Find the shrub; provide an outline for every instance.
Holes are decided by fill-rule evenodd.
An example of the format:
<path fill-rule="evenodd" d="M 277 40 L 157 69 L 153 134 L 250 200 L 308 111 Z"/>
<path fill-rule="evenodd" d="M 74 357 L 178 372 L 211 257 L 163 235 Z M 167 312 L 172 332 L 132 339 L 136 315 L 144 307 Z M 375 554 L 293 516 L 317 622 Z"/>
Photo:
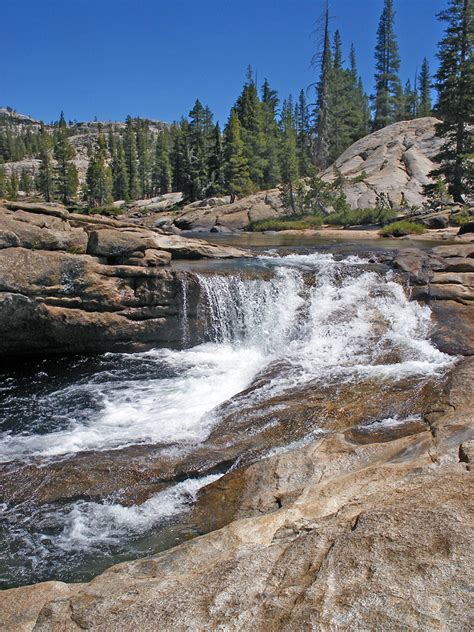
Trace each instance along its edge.
<path fill-rule="evenodd" d="M 292 201 L 293 201 L 295 210 L 295 216 L 301 217 L 311 215 L 320 215 L 326 213 L 328 208 L 332 208 L 339 212 L 350 210 L 343 189 L 344 180 L 342 176 L 336 178 L 336 181 L 331 184 L 326 182 L 321 179 L 314 169 L 310 176 L 295 183 L 293 193 L 293 200 L 290 197 L 289 191 L 285 188 L 282 199 L 286 209 L 289 213 L 293 209 Z"/>
<path fill-rule="evenodd" d="M 102 215 L 110 217 L 115 217 L 123 214 L 123 209 L 118 207 L 110 206 L 105 206 L 101 207 L 98 207 L 87 209 L 87 214 L 96 215 Z"/>
<path fill-rule="evenodd" d="M 452 213 L 450 217 L 450 223 L 456 226 L 461 226 L 467 222 L 472 221 L 473 217 L 467 209 L 464 209 L 456 213 Z"/>
<path fill-rule="evenodd" d="M 364 169 L 359 175 L 355 177 L 350 179 L 350 182 L 353 183 L 358 183 L 365 182 L 365 181 L 368 177 L 368 175 L 366 171 Z"/>
<path fill-rule="evenodd" d="M 380 234 L 384 237 L 399 237 L 408 235 L 413 234 L 421 234 L 425 232 L 425 228 L 421 225 L 413 222 L 405 221 L 399 221 L 386 226 L 380 230 Z"/>
<path fill-rule="evenodd" d="M 436 210 L 444 206 L 450 202 L 451 196 L 449 193 L 448 188 L 444 180 L 438 177 L 434 182 L 423 186 L 423 190 L 424 194 L 427 199 L 429 206 Z"/>
<path fill-rule="evenodd" d="M 330 214 L 327 218 L 327 224 L 346 225 L 363 225 L 372 224 L 383 225 L 393 221 L 396 217 L 396 213 L 390 209 L 380 208 L 366 208 L 368 209 L 352 210 L 354 211 L 349 210 L 337 213 Z"/>
<path fill-rule="evenodd" d="M 319 215 L 311 215 L 309 216 L 303 216 L 298 218 L 285 216 L 278 218 L 273 218 L 255 221 L 250 223 L 248 229 L 253 232 L 294 230 L 301 230 L 321 227 L 322 219 Z"/>

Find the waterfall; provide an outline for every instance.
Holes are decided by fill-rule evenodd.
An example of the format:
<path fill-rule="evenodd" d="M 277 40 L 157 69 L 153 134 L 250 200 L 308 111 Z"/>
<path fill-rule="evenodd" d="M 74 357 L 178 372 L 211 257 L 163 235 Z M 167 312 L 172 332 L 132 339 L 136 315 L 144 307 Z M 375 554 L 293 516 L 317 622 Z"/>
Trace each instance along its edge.
<path fill-rule="evenodd" d="M 0 434 L 0 461 L 37 456 L 57 456 L 88 450 L 107 450 L 142 443 L 194 443 L 204 440 L 217 420 L 213 411 L 221 404 L 249 386 L 260 373 L 276 366 L 271 384 L 272 392 L 282 392 L 317 381 L 358 380 L 364 377 L 396 380 L 409 376 L 431 376 L 441 373 L 453 360 L 432 346 L 429 337 L 431 325 L 429 308 L 409 300 L 403 288 L 390 273 L 384 274 L 368 269 L 365 263 L 354 257 L 338 262 L 330 255 L 315 254 L 283 257 L 260 257 L 251 275 L 246 268 L 231 274 L 197 275 L 200 294 L 197 319 L 206 336 L 203 343 L 182 351 L 159 349 L 133 354 L 106 354 L 93 366 L 92 374 L 77 380 L 73 371 L 58 389 L 40 372 L 30 388 L 39 388 L 32 399 L 33 413 L 27 403 L 32 397 L 11 399 L 6 410 L 7 430 Z M 188 286 L 183 280 L 181 320 L 184 338 L 189 338 L 190 323 L 187 318 Z M 33 417 L 36 423 L 23 433 L 24 419 Z"/>
<path fill-rule="evenodd" d="M 0 461 L 15 460 L 15 467 L 33 458 L 39 463 L 68 459 L 72 454 L 94 450 L 94 461 L 101 462 L 100 451 L 107 452 L 140 444 L 180 457 L 202 447 L 212 432 L 220 432 L 219 423 L 231 424 L 243 419 L 250 432 L 271 421 L 276 408 L 284 416 L 287 403 L 325 385 L 348 383 L 356 389 L 359 381 L 376 379 L 382 394 L 384 381 L 396 382 L 410 376 L 421 380 L 442 374 L 455 360 L 436 349 L 430 342 L 431 321 L 429 308 L 409 300 L 406 292 L 393 273 L 381 271 L 354 256 L 338 262 L 331 254 L 319 254 L 260 257 L 250 262 L 236 262 L 232 272 L 216 274 L 194 273 L 194 278 L 182 276 L 180 317 L 184 346 L 196 338 L 194 328 L 202 332 L 201 343 L 183 350 L 155 349 L 141 353 L 107 354 L 68 361 L 60 371 L 54 361 L 42 363 L 32 379 L 22 382 L 9 377 L 3 385 L 7 395 L 0 412 L 4 422 L 0 438 Z M 86 499 L 40 505 L 4 503 L 4 529 L 0 536 L 0 583 L 29 583 L 54 577 L 83 581 L 82 569 L 97 572 L 97 560 L 123 559 L 147 553 L 151 534 L 166 528 L 182 513 L 189 510 L 200 488 L 218 477 L 219 473 L 197 478 L 190 477 L 156 493 L 140 505 L 125 506 L 112 496 L 101 503 Z M 296 447 L 322 430 L 315 419 L 310 428 L 302 427 L 296 444 L 276 445 L 273 454 Z M 395 426 L 400 420 L 390 417 L 384 422 Z"/>
<path fill-rule="evenodd" d="M 339 262 L 331 255 L 315 254 L 280 258 L 262 257 L 260 263 L 267 274 L 251 278 L 245 273 L 226 275 L 197 275 L 201 296 L 199 315 L 209 339 L 216 344 L 258 349 L 268 361 L 280 360 L 290 366 L 291 385 L 305 380 L 358 377 L 362 374 L 382 374 L 395 378 L 410 375 L 434 374 L 443 368 L 448 359 L 429 342 L 431 323 L 429 307 L 410 301 L 403 287 L 396 280 L 392 272 L 382 273 L 367 269 L 366 263 L 354 256 Z M 397 358 L 395 362 L 387 362 L 388 355 Z"/>

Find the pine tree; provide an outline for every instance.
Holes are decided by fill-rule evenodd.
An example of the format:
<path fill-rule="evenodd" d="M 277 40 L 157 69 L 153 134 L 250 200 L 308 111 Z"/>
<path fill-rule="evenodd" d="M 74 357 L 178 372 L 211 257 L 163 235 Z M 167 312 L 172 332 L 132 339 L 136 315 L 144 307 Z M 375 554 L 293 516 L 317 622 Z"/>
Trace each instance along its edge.
<path fill-rule="evenodd" d="M 356 87 L 353 83 L 353 76 L 352 71 L 343 68 L 341 36 L 337 30 L 334 37 L 333 54 L 333 62 L 329 78 L 328 102 L 329 106 L 329 143 L 328 162 L 330 163 L 337 159 L 353 141 L 354 125 L 358 123 L 355 119 L 357 115 Z"/>
<path fill-rule="evenodd" d="M 90 207 L 100 207 L 112 203 L 112 172 L 107 163 L 108 152 L 107 149 L 107 140 L 103 134 L 99 133 L 95 148 L 86 173 L 86 198 Z"/>
<path fill-rule="evenodd" d="M 474 122 L 474 56 L 473 49 L 474 27 L 473 4 L 472 0 L 449 0 L 448 8 L 438 15 L 438 19 L 448 24 L 443 37 L 439 44 L 438 57 L 441 63 L 436 74 L 436 86 L 439 96 L 436 113 L 443 120 L 437 127 L 437 134 L 443 138 L 444 144 L 438 158 L 440 162 L 440 169 L 433 172 L 435 176 L 444 175 L 449 186 L 449 190 L 455 202 L 463 202 L 465 194 L 472 192 L 474 179 L 472 156 L 474 152 L 474 142 L 470 127 Z"/>
<path fill-rule="evenodd" d="M 416 118 L 418 110 L 418 96 L 416 86 L 416 81 L 414 89 L 411 86 L 411 81 L 408 79 L 405 85 L 403 96 L 403 112 L 401 120 L 411 120 Z"/>
<path fill-rule="evenodd" d="M 225 191 L 224 162 L 224 154 L 221 130 L 219 124 L 216 124 L 214 128 L 214 139 L 212 151 L 209 160 L 209 178 L 210 184 L 208 193 L 212 196 L 217 196 L 222 195 Z"/>
<path fill-rule="evenodd" d="M 247 75 L 247 80 L 237 101 L 234 108 L 236 110 L 241 126 L 241 136 L 244 148 L 244 154 L 248 167 L 252 183 L 254 189 L 262 189 L 265 185 L 265 172 L 267 165 L 267 160 L 265 155 L 266 143 L 264 132 L 264 126 L 262 106 L 261 102 L 258 96 L 257 87 L 252 77 L 252 72 L 250 66 Z"/>
<path fill-rule="evenodd" d="M 332 58 L 329 31 L 329 7 L 326 5 L 324 24 L 323 52 L 320 58 L 320 65 L 319 80 L 317 86 L 317 93 L 315 118 L 316 122 L 315 129 L 315 137 L 313 162 L 318 169 L 323 169 L 329 164 L 330 142 L 330 110 L 329 95 L 330 85 L 330 80 L 332 69 Z"/>
<path fill-rule="evenodd" d="M 111 125 L 108 130 L 108 148 L 112 161 L 115 157 L 115 156 L 117 149 L 117 136 L 115 128 Z"/>
<path fill-rule="evenodd" d="M 264 140 L 263 155 L 264 161 L 263 184 L 264 188 L 273 188 L 279 183 L 280 179 L 279 142 L 279 129 L 276 115 L 279 102 L 278 93 L 270 87 L 269 80 L 265 79 L 262 87 L 261 96 L 262 125 Z"/>
<path fill-rule="evenodd" d="M 190 160 L 189 143 L 189 123 L 186 118 L 182 118 L 179 124 L 175 124 L 171 131 L 172 146 L 171 147 L 171 160 L 173 176 L 173 191 L 179 191 L 185 193 L 189 187 Z"/>
<path fill-rule="evenodd" d="M 165 130 L 159 134 L 156 142 L 155 151 L 155 158 L 153 168 L 153 174 L 152 178 L 153 186 L 153 192 L 155 195 L 168 193 L 171 191 L 172 183 L 172 172 L 170 158 L 169 133 Z"/>
<path fill-rule="evenodd" d="M 74 149 L 68 139 L 68 131 L 63 111 L 60 117 L 54 136 L 54 144 L 53 153 L 56 161 L 55 174 L 55 191 L 62 203 L 66 205 L 76 196 L 78 185 L 78 175 L 76 167 L 72 161 L 75 155 Z"/>
<path fill-rule="evenodd" d="M 24 192 L 26 195 L 30 195 L 33 187 L 33 182 L 31 176 L 29 172 L 26 168 L 23 168 L 21 172 L 20 179 L 20 190 Z"/>
<path fill-rule="evenodd" d="M 358 75 L 355 46 L 352 43 L 350 53 L 350 101 L 353 105 L 352 112 L 352 127 L 351 144 L 370 133 L 371 121 L 371 114 L 370 110 L 369 99 L 364 90 L 362 80 Z"/>
<path fill-rule="evenodd" d="M 146 198 L 151 194 L 151 187 L 150 180 L 152 164 L 151 155 L 151 140 L 147 121 L 139 118 L 136 121 L 137 156 L 138 164 L 138 177 L 139 181 L 140 195 Z"/>
<path fill-rule="evenodd" d="M 294 119 L 294 110 L 291 96 L 284 103 L 282 108 L 281 123 L 281 167 L 282 181 L 284 188 L 284 196 L 287 200 L 287 204 L 293 213 L 296 214 L 295 193 L 295 187 L 299 174 L 298 166 L 297 143 L 297 137 Z"/>
<path fill-rule="evenodd" d="M 7 193 L 7 177 L 5 167 L 3 163 L 3 159 L 4 158 L 0 157 L 0 198 L 6 197 Z"/>
<path fill-rule="evenodd" d="M 376 65 L 376 72 L 375 76 L 376 92 L 374 99 L 375 114 L 374 118 L 373 129 L 378 130 L 394 122 L 397 117 L 397 112 L 403 111 L 401 100 L 402 91 L 398 74 L 400 67 L 400 60 L 394 26 L 395 14 L 393 6 L 393 0 L 384 0 L 384 8 L 380 20 L 377 33 L 377 41 L 375 53 Z"/>
<path fill-rule="evenodd" d="M 310 175 L 312 166 L 311 161 L 311 130 L 309 112 L 304 90 L 301 90 L 295 109 L 295 121 L 297 136 L 297 147 L 299 167 L 299 174 L 304 177 Z"/>
<path fill-rule="evenodd" d="M 396 122 L 404 120 L 405 114 L 405 92 L 400 82 L 399 81 L 396 88 L 393 99 L 393 118 L 391 122 Z"/>
<path fill-rule="evenodd" d="M 232 202 L 236 196 L 246 194 L 250 192 L 252 188 L 252 183 L 250 179 L 250 173 L 247 161 L 244 152 L 244 144 L 242 140 L 242 129 L 238 114 L 235 109 L 232 109 L 225 131 L 224 149 L 225 163 L 224 169 L 225 173 L 226 188 L 230 195 Z"/>
<path fill-rule="evenodd" d="M 189 114 L 190 121 L 189 121 L 187 145 L 188 151 L 188 179 L 184 190 L 183 191 L 187 200 L 192 201 L 206 197 L 208 192 L 209 183 L 209 163 L 213 139 L 214 124 L 213 123 L 213 116 L 209 108 L 202 105 L 197 99 L 193 108 Z"/>
<path fill-rule="evenodd" d="M 7 199 L 14 201 L 18 199 L 19 185 L 19 181 L 15 171 L 13 171 L 10 176 L 10 177 L 7 181 Z"/>
<path fill-rule="evenodd" d="M 342 70 L 343 63 L 342 54 L 342 42 L 339 30 L 336 30 L 334 35 L 333 50 L 333 71 L 338 71 Z"/>
<path fill-rule="evenodd" d="M 8 149 L 8 144 L 7 140 L 6 131 L 2 129 L 0 129 L 0 160 L 5 161 L 9 160 Z"/>
<path fill-rule="evenodd" d="M 126 120 L 126 125 L 124 137 L 124 148 L 126 160 L 126 164 L 129 180 L 128 192 L 130 200 L 136 200 L 140 198 L 141 193 L 139 175 L 139 168 L 137 152 L 137 143 L 133 120 L 129 115 Z"/>
<path fill-rule="evenodd" d="M 44 198 L 46 202 L 52 202 L 54 195 L 54 171 L 51 156 L 51 139 L 45 129 L 44 125 L 41 123 L 40 132 L 40 149 L 39 153 L 40 161 L 37 180 L 37 189 Z"/>
<path fill-rule="evenodd" d="M 111 166 L 113 186 L 113 196 L 114 200 L 130 201 L 129 188 L 129 176 L 127 168 L 126 158 L 123 143 L 120 138 L 113 141 L 113 152 Z"/>
<path fill-rule="evenodd" d="M 420 92 L 419 103 L 417 112 L 417 116 L 422 117 L 426 117 L 431 116 L 432 112 L 431 95 L 430 91 L 431 87 L 430 69 L 428 60 L 424 57 L 422 64 L 420 74 Z"/>

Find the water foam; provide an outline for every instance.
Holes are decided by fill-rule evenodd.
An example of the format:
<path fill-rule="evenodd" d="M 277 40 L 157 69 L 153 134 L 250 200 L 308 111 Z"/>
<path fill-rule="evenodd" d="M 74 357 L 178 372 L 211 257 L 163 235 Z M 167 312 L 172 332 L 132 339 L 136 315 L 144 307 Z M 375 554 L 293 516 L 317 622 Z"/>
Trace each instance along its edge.
<path fill-rule="evenodd" d="M 454 361 L 438 350 L 428 341 L 431 325 L 429 308 L 408 300 L 405 290 L 392 276 L 366 270 L 360 257 L 351 257 L 339 262 L 330 254 L 313 253 L 308 255 L 289 255 L 285 257 L 259 257 L 260 264 L 272 274 L 249 278 L 242 272 L 228 275 L 198 275 L 201 292 L 200 316 L 210 341 L 185 351 L 161 350 L 121 356 L 138 365 L 147 363 L 149 368 L 142 379 L 128 379 L 126 372 L 111 368 L 92 379 L 42 396 L 45 405 L 55 399 L 64 403 L 52 429 L 42 433 L 6 431 L 0 438 L 0 461 L 37 455 L 53 457 L 88 450 L 108 450 L 142 443 L 172 445 L 204 441 L 216 422 L 215 408 L 251 384 L 258 373 L 276 364 L 282 367 L 260 391 L 259 398 L 286 391 L 317 380 L 358 380 L 364 377 L 395 380 L 413 376 L 431 376 L 439 374 Z M 85 394 L 95 404 L 88 409 L 78 404 L 78 394 Z M 187 306 L 187 285 L 182 285 L 182 302 Z M 390 353 L 396 360 L 386 360 Z"/>
<path fill-rule="evenodd" d="M 101 503 L 82 501 L 76 502 L 63 518 L 64 526 L 60 535 L 54 538 L 54 544 L 64 551 L 90 550 L 107 545 L 119 543 L 123 537 L 140 536 L 159 524 L 187 511 L 195 501 L 200 490 L 204 487 L 219 479 L 222 475 L 216 474 L 197 479 L 188 479 L 158 493 L 139 505 L 126 506 L 116 503 Z"/>
<path fill-rule="evenodd" d="M 207 343 L 186 351 L 157 350 L 135 355 L 136 360 L 156 361 L 158 377 L 135 380 L 103 380 L 78 387 L 87 390 L 98 402 L 98 410 L 90 412 L 89 418 L 83 419 L 78 410 L 79 421 L 71 413 L 64 428 L 45 434 L 22 434 L 4 433 L 0 442 L 0 460 L 4 461 L 33 455 L 56 456 L 88 450 L 104 450 L 124 447 L 133 444 L 169 444 L 184 442 L 198 442 L 206 437 L 213 423 L 212 415 L 206 416 L 209 411 L 244 388 L 254 376 L 262 362 L 262 354 L 259 349 L 236 349 L 229 344 L 222 345 Z M 173 373 L 173 377 L 159 377 L 165 368 Z M 49 399 L 61 395 L 56 392 L 45 396 Z"/>
<path fill-rule="evenodd" d="M 169 451 L 186 448 L 204 441 L 219 420 L 220 406 L 226 401 L 225 414 L 282 393 L 318 383 L 353 382 L 368 378 L 395 381 L 410 377 L 423 378 L 440 375 L 456 360 L 434 348 L 429 339 L 431 327 L 430 308 L 408 300 L 406 292 L 393 275 L 369 271 L 364 261 L 354 256 L 339 262 L 330 254 L 263 256 L 257 261 L 265 274 L 249 278 L 244 271 L 223 275 L 200 274 L 197 278 L 201 291 L 199 315 L 209 340 L 187 351 L 157 350 L 134 354 L 107 354 L 95 360 L 99 368 L 95 373 L 72 377 L 66 388 L 57 381 L 48 386 L 49 375 L 39 377 L 42 387 L 30 397 L 14 398 L 14 385 L 7 383 L 7 412 L 13 419 L 0 438 L 0 459 L 6 460 L 38 456 L 55 458 L 86 450 L 108 450 L 136 444 L 163 444 Z M 4 539 L 6 584 L 13 578 L 28 583 L 53 577 L 78 578 L 76 568 L 89 568 L 101 559 L 151 553 L 148 536 L 190 508 L 199 490 L 219 477 L 184 480 L 138 505 L 128 507 L 112 501 L 99 503 L 83 500 L 62 505 L 2 507 L 6 525 Z M 317 428 L 296 442 L 267 451 L 266 456 L 281 454 L 323 436 Z M 191 324 L 187 319 L 188 287 L 183 282 L 181 317 L 184 337 L 188 337 Z M 23 410 L 28 423 L 18 431 L 15 426 L 15 405 Z M 376 423 L 391 427 L 404 421 L 389 417 Z M 268 403 L 264 411 L 270 415 L 272 407 L 284 406 L 284 397 L 277 403 Z M 244 409 L 248 418 L 262 413 L 260 407 Z"/>
<path fill-rule="evenodd" d="M 2 542 L 0 553 L 0 583 L 8 584 L 8 577 L 2 577 L 2 564 L 13 572 L 17 580 L 23 578 L 30 584 L 32 577 L 39 581 L 49 578 L 60 569 L 67 574 L 71 567 L 84 565 L 93 568 L 99 553 L 103 563 L 107 557 L 126 554 L 136 545 L 136 556 L 150 551 L 145 537 L 153 531 L 176 522 L 176 517 L 187 513 L 196 500 L 201 489 L 219 479 L 222 475 L 216 474 L 196 479 L 188 479 L 154 495 L 140 505 L 126 506 L 108 501 L 101 503 L 82 500 L 64 505 L 45 505 L 27 510 L 20 506 L 10 508 L 6 504 L 0 505 L 2 520 L 9 535 L 8 542 Z M 17 546 L 21 553 L 21 565 L 18 558 Z"/>

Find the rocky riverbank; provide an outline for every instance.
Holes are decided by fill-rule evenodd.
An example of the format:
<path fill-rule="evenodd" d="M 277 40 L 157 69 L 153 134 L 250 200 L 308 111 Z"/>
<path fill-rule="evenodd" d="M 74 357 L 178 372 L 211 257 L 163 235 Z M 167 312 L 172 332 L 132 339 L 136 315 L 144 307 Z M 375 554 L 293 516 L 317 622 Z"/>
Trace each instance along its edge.
<path fill-rule="evenodd" d="M 368 379 L 346 384 L 312 383 L 259 405 L 248 389 L 220 407 L 220 421 L 206 440 L 186 458 L 155 446 L 135 446 L 111 452 L 87 452 L 54 462 L 7 463 L 2 470 L 2 489 L 17 503 L 34 497 L 36 503 L 65 502 L 79 496 L 102 502 L 111 495 L 124 504 L 141 503 L 182 477 L 228 472 L 202 490 L 192 511 L 185 516 L 179 540 L 203 534 L 155 556 L 114 566 L 86 584 L 67 584 L 53 581 L 2 592 L 0 622 L 4 630 L 143 630 L 252 629 L 279 630 L 310 629 L 469 629 L 468 584 L 473 579 L 471 541 L 474 384 L 473 270 L 474 244 L 455 244 L 420 250 L 412 244 L 407 248 L 373 253 L 373 266 L 391 266 L 409 285 L 412 297 L 430 304 L 434 316 L 432 338 L 440 349 L 458 358 L 457 364 L 442 378 Z M 275 379 L 276 366 L 262 374 L 251 389 L 263 389 Z M 387 348 L 379 363 L 398 362 L 393 350 Z"/>
<path fill-rule="evenodd" d="M 397 430 L 377 423 L 358 434 L 337 429 L 308 445 L 276 455 L 228 474 L 205 490 L 195 510 L 195 522 L 203 510 L 210 529 L 219 529 L 153 557 L 112 567 L 89 584 L 50 582 L 3 592 L 0 619 L 4 630 L 151 630 L 244 629 L 281 630 L 308 629 L 469 629 L 469 584 L 472 580 L 472 494 L 474 366 L 471 357 L 461 361 L 438 393 L 425 402 L 421 422 Z"/>
<path fill-rule="evenodd" d="M 203 241 L 165 234 L 157 229 L 149 229 L 110 219 L 70 213 L 61 205 L 3 202 L 0 211 L 0 353 L 12 356 L 59 353 L 92 353 L 104 351 L 148 348 L 152 345 L 178 346 L 181 342 L 179 330 L 180 274 L 169 268 L 172 260 L 187 259 L 241 257 L 246 253 L 235 248 L 216 246 Z M 189 309 L 192 309 L 192 292 L 189 292 Z"/>

